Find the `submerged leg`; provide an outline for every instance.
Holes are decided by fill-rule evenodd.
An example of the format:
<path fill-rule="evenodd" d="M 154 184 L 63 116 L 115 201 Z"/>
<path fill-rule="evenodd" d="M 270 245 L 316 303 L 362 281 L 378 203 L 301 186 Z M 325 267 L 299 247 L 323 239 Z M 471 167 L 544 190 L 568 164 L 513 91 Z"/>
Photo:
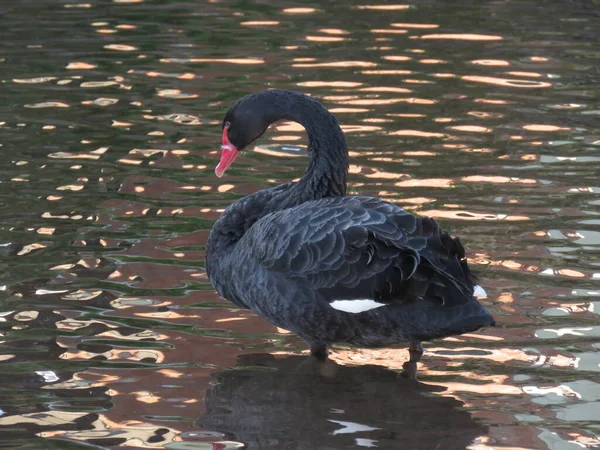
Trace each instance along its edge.
<path fill-rule="evenodd" d="M 410 341 L 409 348 L 408 347 L 410 357 L 408 361 L 403 364 L 403 371 L 402 375 L 407 378 L 416 379 L 417 369 L 417 363 L 420 361 L 423 354 L 423 349 L 422 345 L 420 341 Z"/>
<path fill-rule="evenodd" d="M 409 350 L 409 354 L 410 356 L 409 361 L 412 361 L 416 363 L 420 361 L 424 352 L 422 344 L 420 341 L 411 341 L 408 350 Z"/>
<path fill-rule="evenodd" d="M 325 344 L 321 342 L 318 342 L 314 343 L 310 343 L 310 352 L 311 356 L 318 360 L 323 361 L 327 359 L 328 357 L 328 352 L 326 344 Z"/>
<path fill-rule="evenodd" d="M 326 343 L 309 336 L 305 335 L 306 334 L 297 333 L 299 337 L 303 339 L 310 348 L 310 355 L 314 358 L 320 361 L 327 360 L 328 356 L 328 347 Z"/>

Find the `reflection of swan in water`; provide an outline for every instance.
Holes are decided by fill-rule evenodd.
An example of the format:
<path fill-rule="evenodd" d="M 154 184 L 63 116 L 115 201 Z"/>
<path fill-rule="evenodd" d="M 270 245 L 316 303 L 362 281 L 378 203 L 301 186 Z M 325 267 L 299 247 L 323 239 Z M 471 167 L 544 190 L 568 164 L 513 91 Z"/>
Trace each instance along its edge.
<path fill-rule="evenodd" d="M 198 422 L 203 428 L 224 433 L 226 439 L 243 442 L 247 450 L 325 450 L 372 447 L 382 449 L 430 450 L 434 449 L 463 450 L 477 437 L 487 433 L 486 427 L 474 421 L 467 412 L 459 408 L 464 404 L 452 398 L 433 396 L 429 393 L 444 389 L 401 378 L 394 372 L 379 366 L 341 366 L 329 361 L 323 364 L 297 355 L 278 359 L 268 354 L 241 355 L 238 362 L 239 370 L 230 370 L 214 374 L 219 383 L 206 393 L 206 412 Z"/>

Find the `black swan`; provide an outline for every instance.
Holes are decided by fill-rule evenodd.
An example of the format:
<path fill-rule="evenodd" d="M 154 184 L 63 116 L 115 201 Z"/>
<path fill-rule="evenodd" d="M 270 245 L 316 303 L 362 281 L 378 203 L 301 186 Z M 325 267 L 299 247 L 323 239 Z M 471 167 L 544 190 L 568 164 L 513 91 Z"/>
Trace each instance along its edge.
<path fill-rule="evenodd" d="M 256 192 L 233 203 L 225 210 L 212 229 L 206 247 L 206 270 L 218 294 L 240 307 L 251 309 L 273 324 L 296 333 L 309 345 L 311 354 L 320 359 L 327 359 L 328 347 L 334 343 L 346 343 L 366 348 L 387 347 L 402 343 L 409 343 L 410 363 L 419 361 L 423 352 L 421 341 L 466 333 L 494 323 L 494 319 L 473 296 L 475 279 L 469 268 L 460 239 L 442 231 L 433 219 L 418 217 L 395 205 L 373 197 L 347 196 L 348 152 L 344 134 L 334 116 L 319 101 L 300 93 L 281 90 L 268 90 L 241 98 L 227 112 L 222 124 L 222 154 L 214 173 L 220 178 L 239 153 L 263 134 L 272 123 L 282 119 L 298 122 L 307 130 L 311 159 L 307 171 L 300 180 Z"/>

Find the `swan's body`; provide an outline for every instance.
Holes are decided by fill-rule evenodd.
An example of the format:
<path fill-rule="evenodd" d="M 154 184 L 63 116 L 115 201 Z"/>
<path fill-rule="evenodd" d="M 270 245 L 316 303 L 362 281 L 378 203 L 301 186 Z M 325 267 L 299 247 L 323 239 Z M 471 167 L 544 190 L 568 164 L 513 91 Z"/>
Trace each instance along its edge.
<path fill-rule="evenodd" d="M 493 319 L 473 296 L 474 282 L 460 241 L 442 232 L 434 220 L 416 216 L 393 204 L 371 197 L 345 196 L 348 159 L 344 136 L 335 118 L 317 101 L 301 94 L 284 91 L 267 91 L 244 97 L 229 110 L 224 121 L 223 155 L 216 174 L 221 175 L 240 150 L 260 136 L 271 122 L 281 119 L 295 120 L 305 126 L 309 135 L 310 165 L 302 180 L 257 192 L 233 203 L 215 224 L 207 244 L 207 271 L 217 293 L 239 306 L 253 310 L 273 324 L 296 333 L 309 344 L 314 355 L 324 357 L 331 343 L 344 342 L 363 347 L 384 347 L 410 341 L 411 360 L 418 360 L 421 352 L 420 341 L 460 334 L 493 324 Z"/>

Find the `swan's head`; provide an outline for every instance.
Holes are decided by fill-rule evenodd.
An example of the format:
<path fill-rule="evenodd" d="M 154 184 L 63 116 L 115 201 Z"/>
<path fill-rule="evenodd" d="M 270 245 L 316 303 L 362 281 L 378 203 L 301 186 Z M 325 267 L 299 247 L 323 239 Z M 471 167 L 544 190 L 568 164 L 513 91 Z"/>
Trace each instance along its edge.
<path fill-rule="evenodd" d="M 227 112 L 222 123 L 222 151 L 220 161 L 215 170 L 215 174 L 220 178 L 239 154 L 243 150 L 262 135 L 273 121 L 269 119 L 267 112 L 272 104 L 268 91 L 257 94 L 251 94 L 244 97 L 234 104 Z"/>

